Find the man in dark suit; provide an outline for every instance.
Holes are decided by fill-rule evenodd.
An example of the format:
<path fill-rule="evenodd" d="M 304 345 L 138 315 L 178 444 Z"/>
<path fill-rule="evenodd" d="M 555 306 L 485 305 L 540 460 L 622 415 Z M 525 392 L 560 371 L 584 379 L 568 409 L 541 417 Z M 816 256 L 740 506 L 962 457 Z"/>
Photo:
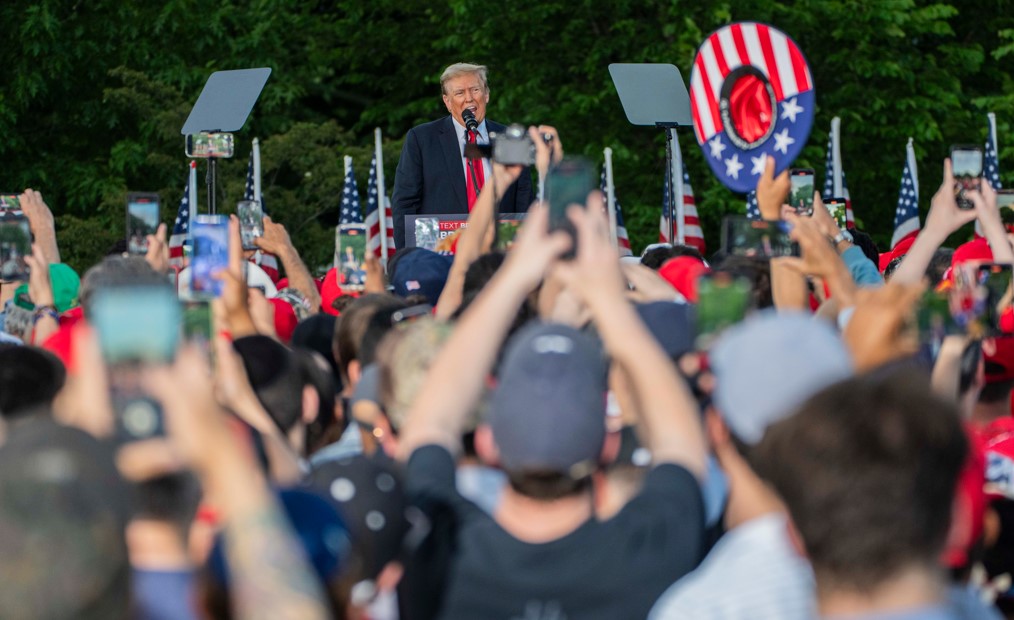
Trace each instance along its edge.
<path fill-rule="evenodd" d="M 405 247 L 405 216 L 412 214 L 467 214 L 484 182 L 492 177 L 491 163 L 485 159 L 473 162 L 463 157 L 465 143 L 473 141 L 479 144 L 488 144 L 490 131 L 501 133 L 506 127 L 485 118 L 489 95 L 485 66 L 460 63 L 447 67 L 441 77 L 443 101 L 450 115 L 442 119 L 414 127 L 407 133 L 395 177 L 392 204 L 395 245 L 399 248 Z M 525 212 L 533 199 L 530 173 L 526 169 L 517 181 L 503 195 L 499 210 L 504 213 Z M 476 132 L 467 132 L 462 113 L 467 109 L 471 110 L 479 124 Z"/>

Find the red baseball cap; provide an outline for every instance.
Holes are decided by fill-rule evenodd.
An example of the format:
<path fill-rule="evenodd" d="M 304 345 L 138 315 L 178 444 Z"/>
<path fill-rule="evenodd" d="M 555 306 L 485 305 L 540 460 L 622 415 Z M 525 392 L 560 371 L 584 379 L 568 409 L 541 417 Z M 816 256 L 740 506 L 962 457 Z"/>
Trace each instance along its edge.
<path fill-rule="evenodd" d="M 289 344 L 298 321 L 295 311 L 289 303 L 282 299 L 272 298 L 268 300 L 274 306 L 274 324 L 276 333 L 279 339 L 285 344 Z"/>
<path fill-rule="evenodd" d="M 697 303 L 697 281 L 700 276 L 711 271 L 702 261 L 690 256 L 681 256 L 667 260 L 658 271 L 659 275 L 668 282 L 691 303 Z"/>
<path fill-rule="evenodd" d="M 344 294 L 338 282 L 338 268 L 331 268 L 324 277 L 320 289 L 322 312 L 338 317 L 339 313 L 333 306 L 334 301 Z"/>

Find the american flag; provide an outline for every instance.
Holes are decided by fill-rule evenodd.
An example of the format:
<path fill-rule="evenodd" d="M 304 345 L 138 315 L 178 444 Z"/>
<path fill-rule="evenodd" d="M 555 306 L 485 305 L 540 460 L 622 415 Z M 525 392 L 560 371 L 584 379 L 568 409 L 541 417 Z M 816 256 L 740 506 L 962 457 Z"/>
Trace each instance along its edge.
<path fill-rule="evenodd" d="M 891 248 L 895 247 L 899 242 L 910 236 L 917 234 L 920 228 L 918 205 L 918 178 L 914 150 L 913 141 L 910 137 L 906 150 L 906 161 L 901 180 L 894 225 L 894 232 L 891 242 Z"/>
<path fill-rule="evenodd" d="M 840 148 L 838 149 L 839 156 L 836 158 L 835 143 L 835 138 L 839 136 L 840 119 L 836 116 L 832 123 L 832 128 L 828 138 L 825 180 L 822 195 L 825 200 L 833 198 L 844 198 L 846 206 L 846 228 L 855 228 L 853 210 L 849 192 L 847 187 L 845 171 L 840 164 Z M 840 172 L 841 181 L 841 195 L 835 195 L 835 176 Z"/>
<path fill-rule="evenodd" d="M 702 228 L 700 224 L 693 191 L 685 162 L 681 162 L 683 178 L 682 188 L 683 202 L 683 225 L 685 245 L 695 247 L 704 255 L 706 251 Z M 669 238 L 669 221 L 668 217 L 670 208 L 669 187 L 669 174 L 664 174 L 664 180 L 662 214 L 660 220 L 659 241 L 665 243 L 677 243 Z"/>
<path fill-rule="evenodd" d="M 377 184 L 377 165 L 376 154 L 371 160 L 367 191 L 367 202 L 365 223 L 367 228 L 367 248 L 378 257 L 382 257 L 381 240 L 381 232 L 378 208 L 379 198 Z M 386 245 L 389 250 L 394 249 L 393 220 L 390 203 L 384 196 L 385 207 Z"/>
<path fill-rule="evenodd" d="M 251 151 L 246 178 L 243 200 L 248 201 L 258 200 L 255 191 L 255 178 L 254 153 Z M 262 211 L 263 209 L 263 202 L 262 204 Z"/>
<path fill-rule="evenodd" d="M 347 167 L 344 182 L 339 224 L 356 224 L 363 223 L 358 187 L 354 176 L 350 158 L 349 163 Z"/>
<path fill-rule="evenodd" d="M 170 266 L 182 269 L 184 265 L 184 245 L 189 235 L 190 213 L 192 202 L 190 191 L 191 187 L 190 176 L 194 174 L 196 162 L 192 161 L 190 165 L 190 173 L 176 216 L 169 241 Z"/>
<path fill-rule="evenodd" d="M 250 260 L 261 267 L 276 284 L 280 279 L 280 275 L 277 258 L 273 255 L 258 250 Z M 267 211 L 264 205 L 263 196 L 257 197 L 255 189 L 255 162 L 254 164 L 255 155 L 253 149 L 249 160 L 243 199 L 248 201 L 259 200 L 261 205 L 262 212 L 267 216 Z"/>
<path fill-rule="evenodd" d="M 996 122 L 994 113 L 988 113 L 989 128 L 987 139 L 985 146 L 984 162 L 985 178 L 994 190 L 1002 189 L 1002 185 L 1000 179 L 998 154 L 998 150 L 996 136 Z"/>
<path fill-rule="evenodd" d="M 759 204 L 756 195 L 756 191 L 751 191 L 747 194 L 746 209 L 746 216 L 750 219 L 758 220 L 761 219 L 761 214 L 759 208 Z"/>
<path fill-rule="evenodd" d="M 626 228 L 623 219 L 621 207 L 614 186 L 614 199 L 618 249 L 621 256 L 628 256 L 632 255 L 631 246 Z M 605 198 L 607 195 L 607 184 L 605 167 L 603 167 L 600 177 L 600 190 Z"/>

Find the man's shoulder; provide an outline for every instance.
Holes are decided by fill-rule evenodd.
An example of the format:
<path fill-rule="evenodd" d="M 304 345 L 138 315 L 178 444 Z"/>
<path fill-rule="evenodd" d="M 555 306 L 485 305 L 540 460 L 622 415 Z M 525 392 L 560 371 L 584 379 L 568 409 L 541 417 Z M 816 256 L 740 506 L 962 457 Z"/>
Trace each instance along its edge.
<path fill-rule="evenodd" d="M 419 136 L 433 135 L 443 133 L 451 123 L 449 115 L 436 120 L 420 124 L 415 126 L 409 130 L 409 133 Z"/>

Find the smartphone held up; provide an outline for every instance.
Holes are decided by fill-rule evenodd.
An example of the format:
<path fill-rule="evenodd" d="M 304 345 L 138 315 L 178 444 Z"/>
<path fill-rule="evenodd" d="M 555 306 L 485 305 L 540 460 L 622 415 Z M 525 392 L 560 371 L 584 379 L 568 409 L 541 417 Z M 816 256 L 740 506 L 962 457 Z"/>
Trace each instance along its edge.
<path fill-rule="evenodd" d="M 983 171 L 983 152 L 981 147 L 977 145 L 956 145 L 951 147 L 950 155 L 952 172 L 955 183 L 955 195 L 958 208 L 964 210 L 974 210 L 974 205 L 966 195 L 967 192 L 980 190 Z"/>
<path fill-rule="evenodd" d="M 25 259 L 32 253 L 32 237 L 28 218 L 18 212 L 0 212 L 0 281 L 27 281 L 29 268 Z"/>
<path fill-rule="evenodd" d="M 127 198 L 126 211 L 126 227 L 127 249 L 130 254 L 143 255 L 148 251 L 148 236 L 156 234 L 160 221 L 160 199 L 157 193 L 130 193 Z"/>
<path fill-rule="evenodd" d="M 209 298 L 221 296 L 224 287 L 222 281 L 215 277 L 217 273 L 228 268 L 229 260 L 229 217 L 222 215 L 196 215 L 194 220 L 191 232 L 193 241 L 193 255 L 191 261 L 191 291 L 198 298 Z"/>
<path fill-rule="evenodd" d="M 565 158 L 552 168 L 546 178 L 546 199 L 549 204 L 549 231 L 564 230 L 572 239 L 574 243 L 573 249 L 563 257 L 572 259 L 576 252 L 576 228 L 567 216 L 567 209 L 572 205 L 583 207 L 587 204 L 588 195 L 596 188 L 597 179 L 593 165 L 585 158 Z"/>
<path fill-rule="evenodd" d="M 236 211 L 240 224 L 240 228 L 242 247 L 245 250 L 256 250 L 257 246 L 255 242 L 256 238 L 263 236 L 264 233 L 263 212 L 260 202 L 255 200 L 245 200 L 237 203 Z"/>
<path fill-rule="evenodd" d="M 790 173 L 791 189 L 789 197 L 789 204 L 800 215 L 810 216 L 813 214 L 814 192 L 814 170 L 807 168 L 791 168 Z"/>
<path fill-rule="evenodd" d="M 789 256 L 799 255 L 798 245 L 789 237 L 789 225 L 783 221 L 755 220 L 739 216 L 728 216 L 723 219 L 722 228 L 722 250 L 729 255 L 760 259 L 766 259 Z"/>

